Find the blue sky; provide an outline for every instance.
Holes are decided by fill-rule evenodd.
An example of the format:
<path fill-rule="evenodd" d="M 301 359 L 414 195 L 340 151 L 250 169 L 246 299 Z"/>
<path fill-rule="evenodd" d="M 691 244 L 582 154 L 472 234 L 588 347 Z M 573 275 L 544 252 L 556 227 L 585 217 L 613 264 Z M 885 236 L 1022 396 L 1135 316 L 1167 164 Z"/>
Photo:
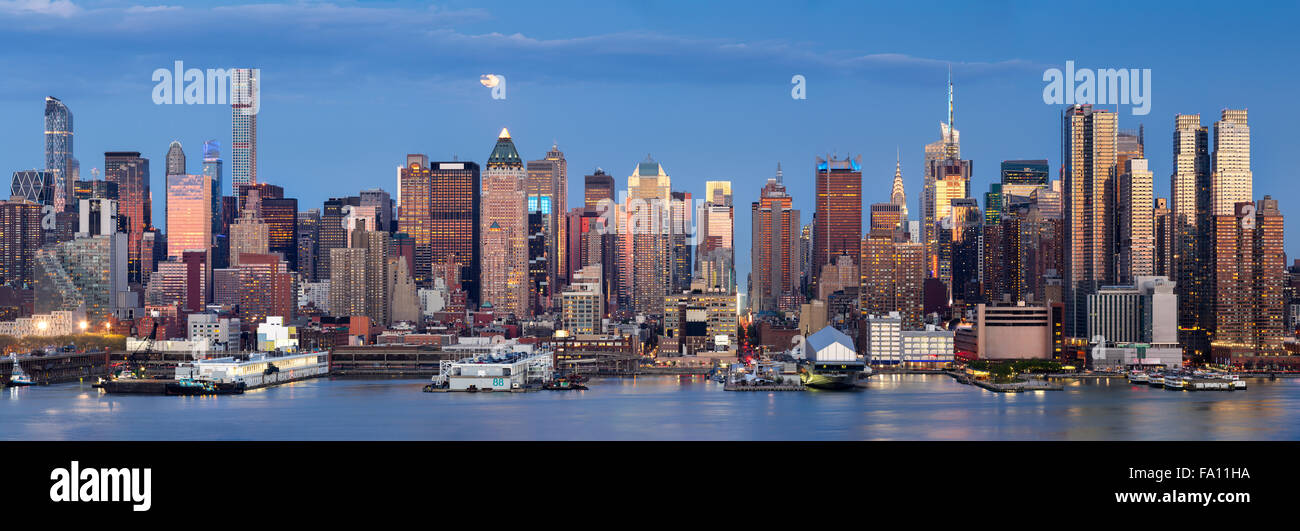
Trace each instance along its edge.
<path fill-rule="evenodd" d="M 830 153 L 862 155 L 867 204 L 888 199 L 897 148 L 900 152 L 911 210 L 918 212 L 924 144 L 934 141 L 946 112 L 946 77 L 950 66 L 956 87 L 956 124 L 962 133 L 963 157 L 974 160 L 973 194 L 981 199 L 1003 159 L 1048 158 L 1054 168 L 1060 164 L 1059 107 L 1042 103 L 1043 72 L 1073 59 L 1080 68 L 1151 68 L 1153 80 L 1151 114 L 1136 117 L 1119 107 L 1121 128 L 1144 126 L 1158 197 L 1168 195 L 1173 115 L 1198 112 L 1209 127 L 1224 107 L 1250 108 L 1256 197 L 1279 197 L 1292 235 L 1300 223 L 1291 206 L 1282 135 L 1299 118 L 1290 98 L 1300 76 L 1291 64 L 1298 48 L 1291 37 L 1296 3 L 1257 5 L 1220 2 L 1093 2 L 1061 8 L 1058 3 L 678 2 L 304 2 L 269 4 L 221 1 L 144 4 L 107 0 L 0 0 L 0 174 L 42 166 L 42 98 L 57 95 L 74 111 L 76 151 L 84 176 L 102 165 L 105 150 L 139 150 L 154 161 L 155 220 L 162 224 L 163 160 L 170 140 L 182 141 L 194 172 L 204 139 L 230 143 L 230 112 L 224 105 L 153 105 L 151 73 L 178 60 L 193 68 L 261 67 L 263 97 L 259 117 L 259 179 L 284 186 L 304 210 L 375 185 L 395 193 L 395 170 L 406 153 L 484 161 L 501 127 L 509 127 L 524 158 L 539 159 L 555 140 L 570 162 L 570 205 L 580 204 L 582 176 L 601 166 L 624 186 L 635 164 L 651 153 L 673 178 L 673 188 L 702 194 L 705 180 L 732 180 L 737 204 L 737 262 L 742 281 L 749 267 L 748 206 L 780 161 L 797 206 L 811 219 L 814 157 Z M 478 79 L 485 72 L 507 76 L 507 100 L 493 100 Z M 789 98 L 793 74 L 807 77 L 807 100 Z"/>

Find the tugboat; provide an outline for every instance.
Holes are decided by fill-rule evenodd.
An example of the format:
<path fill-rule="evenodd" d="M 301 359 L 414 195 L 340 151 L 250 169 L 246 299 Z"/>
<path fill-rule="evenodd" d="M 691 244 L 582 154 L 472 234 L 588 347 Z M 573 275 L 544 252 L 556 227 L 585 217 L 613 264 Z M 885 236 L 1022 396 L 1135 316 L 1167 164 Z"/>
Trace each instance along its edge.
<path fill-rule="evenodd" d="M 23 371 L 16 354 L 11 354 L 12 366 L 13 368 L 8 385 L 16 387 L 22 387 L 36 385 L 33 379 Z"/>
<path fill-rule="evenodd" d="M 543 384 L 542 389 L 547 390 L 587 390 L 587 387 L 569 377 L 561 377 L 549 382 Z"/>
<path fill-rule="evenodd" d="M 181 378 L 175 382 L 166 384 L 164 388 L 164 394 L 171 396 L 195 396 L 241 394 L 245 391 L 245 386 L 244 382 L 232 383 L 215 383 L 210 381 L 187 378 Z"/>

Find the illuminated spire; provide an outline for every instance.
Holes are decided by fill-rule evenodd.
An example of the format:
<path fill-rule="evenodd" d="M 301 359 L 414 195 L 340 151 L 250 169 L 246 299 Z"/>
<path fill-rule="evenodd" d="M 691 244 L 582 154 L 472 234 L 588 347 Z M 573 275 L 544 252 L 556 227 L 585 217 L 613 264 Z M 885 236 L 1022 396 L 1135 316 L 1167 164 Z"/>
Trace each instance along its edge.
<path fill-rule="evenodd" d="M 506 127 L 503 127 L 499 135 L 498 139 L 510 139 L 511 137 Z M 951 102 L 950 104 L 950 114 L 951 112 Z M 951 117 L 950 120 L 951 122 Z"/>
<path fill-rule="evenodd" d="M 891 203 L 900 207 L 901 214 L 903 219 L 907 219 L 907 213 L 905 193 L 901 170 L 901 149 L 896 156 L 896 170 L 891 192 Z"/>

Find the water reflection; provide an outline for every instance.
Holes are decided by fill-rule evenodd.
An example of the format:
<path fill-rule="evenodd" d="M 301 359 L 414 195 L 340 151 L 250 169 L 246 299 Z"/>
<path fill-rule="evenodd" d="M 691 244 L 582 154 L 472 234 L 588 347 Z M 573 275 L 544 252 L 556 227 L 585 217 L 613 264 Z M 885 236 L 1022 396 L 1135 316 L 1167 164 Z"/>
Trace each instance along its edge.
<path fill-rule="evenodd" d="M 1200 392 L 1172 391 L 1103 380 L 1068 382 L 1064 390 L 1002 395 L 956 382 L 946 376 L 884 375 L 872 378 L 864 390 L 842 392 L 734 393 L 707 379 L 671 376 L 593 379 L 589 391 L 514 393 L 422 393 L 423 380 L 318 379 L 254 391 L 238 396 L 178 397 L 107 395 L 82 383 L 9 389 L 0 394 L 0 439 L 33 440 L 88 439 L 164 440 L 169 439 L 375 439 L 638 440 L 642 439 L 819 440 L 933 439 L 938 440 L 1017 439 L 1035 440 L 1300 439 L 1300 424 L 1292 420 L 1300 405 L 1300 382 L 1252 380 L 1246 392 Z"/>

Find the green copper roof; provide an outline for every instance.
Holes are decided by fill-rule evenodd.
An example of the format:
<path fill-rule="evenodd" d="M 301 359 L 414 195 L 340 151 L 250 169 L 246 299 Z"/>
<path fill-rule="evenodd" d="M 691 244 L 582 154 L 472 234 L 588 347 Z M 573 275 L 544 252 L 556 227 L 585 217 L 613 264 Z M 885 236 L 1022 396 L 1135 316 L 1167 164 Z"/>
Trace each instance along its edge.
<path fill-rule="evenodd" d="M 502 132 L 499 136 L 498 140 L 487 162 L 487 167 L 522 167 L 522 161 L 507 130 L 503 128 Z"/>

